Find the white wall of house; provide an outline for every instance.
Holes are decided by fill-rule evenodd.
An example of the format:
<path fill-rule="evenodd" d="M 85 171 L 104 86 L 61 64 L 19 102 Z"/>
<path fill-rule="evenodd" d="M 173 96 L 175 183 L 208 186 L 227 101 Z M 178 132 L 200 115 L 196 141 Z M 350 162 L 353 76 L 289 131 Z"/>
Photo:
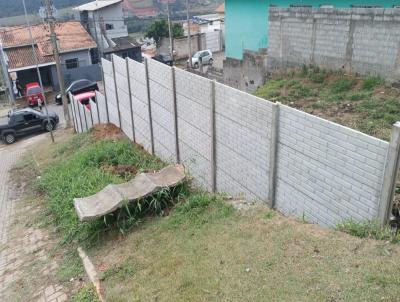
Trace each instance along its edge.
<path fill-rule="evenodd" d="M 117 3 L 119 4 L 112 5 L 89 13 L 89 18 L 95 18 L 96 21 L 103 20 L 104 24 L 106 28 L 106 33 L 108 38 L 115 38 L 128 36 L 127 27 L 124 22 L 124 17 L 122 3 Z"/>

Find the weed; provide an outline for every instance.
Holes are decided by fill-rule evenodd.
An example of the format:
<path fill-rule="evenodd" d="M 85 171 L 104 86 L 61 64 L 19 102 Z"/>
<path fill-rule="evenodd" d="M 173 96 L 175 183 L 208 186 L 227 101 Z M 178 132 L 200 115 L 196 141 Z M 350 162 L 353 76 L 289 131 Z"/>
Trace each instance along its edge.
<path fill-rule="evenodd" d="M 270 220 L 276 216 L 276 212 L 272 211 L 274 210 L 269 210 L 265 213 L 264 218 L 264 219 L 269 220 Z"/>
<path fill-rule="evenodd" d="M 211 194 L 203 192 L 196 193 L 192 193 L 184 202 L 177 206 L 174 212 L 170 218 L 170 224 L 173 226 L 177 226 L 185 224 L 189 224 L 194 227 L 197 225 L 205 224 L 216 219 L 220 219 L 228 217 L 232 215 L 234 211 L 234 209 L 223 201 L 221 197 Z"/>
<path fill-rule="evenodd" d="M 378 76 L 369 76 L 363 80 L 362 88 L 366 90 L 371 90 L 378 86 L 384 85 L 385 84 L 385 80 Z"/>
<path fill-rule="evenodd" d="M 357 91 L 349 94 L 349 99 L 352 101 L 367 100 L 371 98 L 371 93 L 369 92 L 361 91 Z"/>
<path fill-rule="evenodd" d="M 71 298 L 71 302 L 100 302 L 100 300 L 98 298 L 95 288 L 92 286 L 87 286 L 82 288 Z"/>
<path fill-rule="evenodd" d="M 331 91 L 334 93 L 340 93 L 349 91 L 353 86 L 355 84 L 355 80 L 350 78 L 341 78 L 343 79 L 336 80 L 331 86 Z"/>
<path fill-rule="evenodd" d="M 338 224 L 336 227 L 337 230 L 342 231 L 351 235 L 356 236 L 362 238 L 369 238 L 379 240 L 391 240 L 391 235 L 390 228 L 385 226 L 386 227 L 381 226 L 378 221 L 374 220 L 369 220 L 362 222 L 357 222 L 352 219 L 348 219 Z"/>
<path fill-rule="evenodd" d="M 111 279 L 111 278 L 119 280 L 124 280 L 134 275 L 136 271 L 136 270 L 128 261 L 124 261 L 124 262 L 117 266 L 112 267 L 106 270 L 100 274 L 100 280 L 103 281 Z"/>
<path fill-rule="evenodd" d="M 84 273 L 84 269 L 82 263 L 82 262 L 76 250 L 74 249 L 70 251 L 68 251 L 64 254 L 60 264 L 58 268 L 57 275 L 57 279 L 61 282 L 68 282 L 71 278 L 75 278 L 83 274 Z"/>

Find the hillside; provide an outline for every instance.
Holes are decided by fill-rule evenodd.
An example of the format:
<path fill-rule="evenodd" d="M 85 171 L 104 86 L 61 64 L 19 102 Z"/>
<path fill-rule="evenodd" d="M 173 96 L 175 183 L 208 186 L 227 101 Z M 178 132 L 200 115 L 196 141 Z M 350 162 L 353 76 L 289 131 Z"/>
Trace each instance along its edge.
<path fill-rule="evenodd" d="M 20 1 L 14 1 L 0 0 L 0 8 L 1 6 L 0 14 L 0 18 L 14 16 L 22 15 L 24 13 L 23 8 Z M 84 0 L 54 0 L 54 4 L 57 9 L 78 5 L 90 1 Z M 27 10 L 29 14 L 37 14 L 40 6 L 42 6 L 42 0 L 28 0 L 26 2 Z"/>
<path fill-rule="evenodd" d="M 155 0 L 124 0 L 124 6 L 126 10 L 134 13 L 154 15 L 161 9 L 160 4 Z M 0 18 L 16 16 L 24 14 L 21 1 L 14 1 L 0 0 Z M 54 0 L 54 5 L 59 9 L 74 6 L 89 2 L 92 0 Z M 205 7 L 213 7 L 222 2 L 222 0 L 191 0 L 190 2 L 194 8 Z M 37 14 L 38 10 L 41 5 L 42 0 L 26 0 L 27 10 L 29 14 Z M 173 4 L 172 10 L 180 10 L 185 9 L 185 0 L 176 0 L 175 4 Z"/>

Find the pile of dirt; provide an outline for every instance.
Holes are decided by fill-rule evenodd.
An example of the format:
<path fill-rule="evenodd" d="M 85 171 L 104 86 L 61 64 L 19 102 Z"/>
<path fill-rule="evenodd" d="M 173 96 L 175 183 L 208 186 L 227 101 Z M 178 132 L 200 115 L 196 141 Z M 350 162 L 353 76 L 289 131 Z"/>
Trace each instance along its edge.
<path fill-rule="evenodd" d="M 102 168 L 103 170 L 112 174 L 117 175 L 124 178 L 129 176 L 133 176 L 137 174 L 137 170 L 134 166 L 130 165 L 104 165 Z"/>
<path fill-rule="evenodd" d="M 95 139 L 119 139 L 123 137 L 124 137 L 124 133 L 118 127 L 113 124 L 109 123 L 105 123 L 107 124 L 98 124 L 92 127 L 92 134 Z"/>

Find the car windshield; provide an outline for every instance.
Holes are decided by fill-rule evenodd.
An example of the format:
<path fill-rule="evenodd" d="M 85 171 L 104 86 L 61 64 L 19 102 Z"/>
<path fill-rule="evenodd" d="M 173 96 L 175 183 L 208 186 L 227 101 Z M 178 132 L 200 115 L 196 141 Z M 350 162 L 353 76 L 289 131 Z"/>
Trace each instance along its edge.
<path fill-rule="evenodd" d="M 78 81 L 72 82 L 70 86 L 66 89 L 67 92 L 73 89 L 78 89 L 90 84 L 91 84 L 91 81 L 87 80 L 80 80 Z"/>
<path fill-rule="evenodd" d="M 202 52 L 198 52 L 194 54 L 193 57 L 194 58 L 199 58 Z"/>
<path fill-rule="evenodd" d="M 41 88 L 39 87 L 31 87 L 33 88 L 29 88 L 27 92 L 28 96 L 29 95 L 37 94 L 41 92 Z"/>

